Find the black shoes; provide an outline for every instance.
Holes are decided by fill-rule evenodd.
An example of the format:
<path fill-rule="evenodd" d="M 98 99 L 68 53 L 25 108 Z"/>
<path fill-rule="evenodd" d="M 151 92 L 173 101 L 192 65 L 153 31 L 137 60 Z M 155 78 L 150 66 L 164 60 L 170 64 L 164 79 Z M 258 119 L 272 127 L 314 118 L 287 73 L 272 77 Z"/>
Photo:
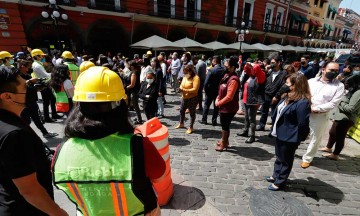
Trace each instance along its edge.
<path fill-rule="evenodd" d="M 265 127 L 258 125 L 256 127 L 256 131 L 265 131 Z"/>
<path fill-rule="evenodd" d="M 247 143 L 251 143 L 255 142 L 255 136 L 251 136 L 244 142 Z"/>
<path fill-rule="evenodd" d="M 43 134 L 44 139 L 45 138 L 51 138 L 59 135 L 56 133 L 49 132 L 45 134 Z"/>
<path fill-rule="evenodd" d="M 49 118 L 45 118 L 44 122 L 45 121 L 47 123 L 53 123 L 57 121 L 54 119 Z"/>
<path fill-rule="evenodd" d="M 60 119 L 64 116 L 57 115 L 56 113 L 56 115 L 52 115 L 52 119 Z"/>
<path fill-rule="evenodd" d="M 207 125 L 207 121 L 203 120 L 199 120 L 198 122 L 202 124 Z"/>
<path fill-rule="evenodd" d="M 248 137 L 248 131 L 246 130 L 242 131 L 244 132 L 238 133 L 237 132 L 237 136 Z"/>
<path fill-rule="evenodd" d="M 212 126 L 217 126 L 217 122 L 216 121 L 212 121 Z"/>
<path fill-rule="evenodd" d="M 268 182 L 273 183 L 275 182 L 275 179 L 271 176 L 265 176 L 265 180 Z"/>

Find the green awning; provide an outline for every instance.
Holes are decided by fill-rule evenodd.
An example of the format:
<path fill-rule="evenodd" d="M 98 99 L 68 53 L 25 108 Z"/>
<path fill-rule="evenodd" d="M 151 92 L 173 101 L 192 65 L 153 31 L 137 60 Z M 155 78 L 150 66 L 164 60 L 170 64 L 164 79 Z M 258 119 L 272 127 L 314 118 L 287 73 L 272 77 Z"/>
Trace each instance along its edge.
<path fill-rule="evenodd" d="M 309 21 L 306 17 L 299 15 L 299 16 L 302 20 L 303 23 L 309 23 Z"/>
<path fill-rule="evenodd" d="M 334 30 L 331 25 L 328 25 L 330 31 L 333 31 Z"/>
<path fill-rule="evenodd" d="M 337 14 L 337 10 L 334 6 L 330 5 L 329 6 L 329 10 L 336 14 Z"/>
<path fill-rule="evenodd" d="M 324 24 L 324 28 L 327 30 L 331 30 L 330 29 L 328 24 Z"/>
<path fill-rule="evenodd" d="M 334 7 L 333 6 L 333 11 L 336 15 L 338 13 L 336 8 Z"/>
<path fill-rule="evenodd" d="M 302 22 L 302 20 L 299 15 L 295 14 L 292 13 L 291 15 L 291 19 L 296 20 L 294 21 Z"/>

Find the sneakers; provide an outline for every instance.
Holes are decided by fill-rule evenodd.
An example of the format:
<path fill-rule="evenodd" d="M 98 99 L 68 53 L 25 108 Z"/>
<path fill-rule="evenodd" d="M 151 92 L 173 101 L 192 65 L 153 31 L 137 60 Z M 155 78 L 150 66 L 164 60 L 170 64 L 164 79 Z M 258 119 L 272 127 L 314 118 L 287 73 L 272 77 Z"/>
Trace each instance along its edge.
<path fill-rule="evenodd" d="M 256 127 L 256 131 L 265 131 L 265 127 L 258 125 Z"/>
<path fill-rule="evenodd" d="M 59 135 L 56 133 L 49 132 L 45 134 L 43 134 L 44 139 L 45 138 L 51 138 Z"/>

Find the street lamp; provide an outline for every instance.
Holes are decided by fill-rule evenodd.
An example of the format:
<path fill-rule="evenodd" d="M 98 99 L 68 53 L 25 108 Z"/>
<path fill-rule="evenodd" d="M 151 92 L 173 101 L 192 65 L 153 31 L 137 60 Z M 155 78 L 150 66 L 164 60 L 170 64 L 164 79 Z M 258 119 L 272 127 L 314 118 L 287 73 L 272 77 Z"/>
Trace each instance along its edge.
<path fill-rule="evenodd" d="M 49 0 L 49 5 L 45 6 L 43 11 L 41 12 L 41 16 L 45 19 L 52 19 L 53 23 L 54 24 L 57 38 L 57 42 L 60 50 L 62 50 L 62 48 L 59 33 L 58 24 L 59 20 L 64 20 L 64 21 L 68 20 L 68 16 L 65 12 L 64 14 L 64 10 L 57 5 L 56 0 Z"/>
<path fill-rule="evenodd" d="M 310 47 L 310 43 L 312 40 L 312 34 L 309 34 L 307 38 L 306 37 L 305 41 L 308 42 L 306 46 L 306 52 L 305 50 L 306 54 L 308 51 L 309 45 Z"/>
<path fill-rule="evenodd" d="M 245 34 L 249 34 L 250 32 L 245 25 L 245 22 L 242 22 L 240 28 L 239 28 L 235 30 L 235 34 L 238 36 L 238 40 L 240 43 L 240 47 L 239 51 L 240 53 L 238 54 L 241 54 L 242 50 L 241 51 L 242 43 L 245 39 Z"/>

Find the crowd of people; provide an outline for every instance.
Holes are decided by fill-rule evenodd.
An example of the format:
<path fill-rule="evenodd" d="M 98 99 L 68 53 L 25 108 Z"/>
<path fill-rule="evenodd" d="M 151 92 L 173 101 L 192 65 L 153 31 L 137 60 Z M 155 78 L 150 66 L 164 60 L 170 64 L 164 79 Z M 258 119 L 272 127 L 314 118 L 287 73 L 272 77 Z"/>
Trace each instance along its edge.
<path fill-rule="evenodd" d="M 264 179 L 271 183 L 267 189 L 275 191 L 283 189 L 292 169 L 296 148 L 308 138 L 310 142 L 300 165 L 304 169 L 309 167 L 319 149 L 327 159 L 338 160 L 343 147 L 347 131 L 356 123 L 360 112 L 360 77 L 349 64 L 341 66 L 330 58 L 310 62 L 310 56 L 304 55 L 296 62 L 285 62 L 280 55 L 274 54 L 264 59 L 242 59 L 242 55 L 222 58 L 216 55 L 208 59 L 205 55 L 196 55 L 186 52 L 180 57 L 176 51 L 167 56 L 164 51 L 155 56 L 149 51 L 141 57 L 137 53 L 131 58 L 126 58 L 120 53 L 114 56 L 101 54 L 96 58 L 67 51 L 47 55 L 41 49 L 28 49 L 29 53 L 19 52 L 14 56 L 5 51 L 0 51 L 0 190 L 0 215 L 68 215 L 54 202 L 49 160 L 43 143 L 29 126 L 31 119 L 47 139 L 59 135 L 46 130 L 43 123 L 52 123 L 66 116 L 65 129 L 66 141 L 57 150 L 52 168 L 55 185 L 64 191 L 77 206 L 81 215 L 98 215 L 104 210 L 111 213 L 126 211 L 130 214 L 160 215 L 150 180 L 158 178 L 165 172 L 165 163 L 149 139 L 135 134 L 133 124 L 143 124 L 142 109 L 148 121 L 152 117 L 165 118 L 166 94 L 180 95 L 179 121 L 175 128 L 187 128 L 185 134 L 192 134 L 198 124 L 208 124 L 209 111 L 212 104 L 211 125 L 217 126 L 217 120 L 220 115 L 221 138 L 215 145 L 215 150 L 221 152 L 229 148 L 230 126 L 236 114 L 244 115 L 244 128 L 235 135 L 246 138 L 245 143 L 256 143 L 256 131 L 265 131 L 267 123 L 271 125 L 268 136 L 274 138 L 276 158 L 273 173 Z M 320 148 L 322 137 L 326 132 L 329 117 L 333 120 L 326 147 Z M 100 195 L 96 199 L 87 195 L 89 190 L 109 190 L 105 198 Z M 39 112 L 37 93 L 42 94 L 43 114 Z M 136 117 L 131 123 L 128 111 L 136 113 Z M 202 113 L 202 118 L 196 123 L 196 111 Z M 185 113 L 190 115 L 189 124 L 185 126 Z M 255 120 L 259 111 L 261 115 L 259 121 Z M 139 104 L 139 98 L 143 103 L 141 111 Z M 108 172 L 103 175 L 97 176 L 99 172 Z"/>

